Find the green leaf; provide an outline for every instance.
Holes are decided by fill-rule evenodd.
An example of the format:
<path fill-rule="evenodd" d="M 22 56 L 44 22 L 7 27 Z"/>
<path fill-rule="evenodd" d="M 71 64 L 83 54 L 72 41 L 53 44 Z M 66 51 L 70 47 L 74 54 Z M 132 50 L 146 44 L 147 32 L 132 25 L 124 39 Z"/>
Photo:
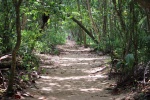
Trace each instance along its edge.
<path fill-rule="evenodd" d="M 28 81 L 29 80 L 29 76 L 27 75 L 23 75 L 22 78 L 24 81 Z"/>
<path fill-rule="evenodd" d="M 144 20 L 145 22 L 147 17 L 146 16 L 144 17 L 139 21 L 138 26 L 138 27 L 142 25 L 144 22 Z"/>
<path fill-rule="evenodd" d="M 119 69 L 120 68 L 122 63 L 124 62 L 120 61 L 116 64 L 116 68 Z"/>
<path fill-rule="evenodd" d="M 134 55 L 132 54 L 128 54 L 127 56 L 126 54 L 125 61 L 127 66 L 132 67 L 134 63 L 135 59 L 134 60 Z"/>

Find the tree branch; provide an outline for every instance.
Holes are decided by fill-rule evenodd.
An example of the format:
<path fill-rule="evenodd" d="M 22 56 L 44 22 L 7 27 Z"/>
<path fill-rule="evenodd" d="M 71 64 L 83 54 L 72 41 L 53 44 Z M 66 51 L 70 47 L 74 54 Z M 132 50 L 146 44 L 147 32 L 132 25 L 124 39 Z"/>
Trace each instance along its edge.
<path fill-rule="evenodd" d="M 92 34 L 92 33 L 87 30 L 82 24 L 82 23 L 78 21 L 78 20 L 73 17 L 71 19 L 75 22 L 88 34 L 97 45 L 98 43 L 98 42 Z"/>

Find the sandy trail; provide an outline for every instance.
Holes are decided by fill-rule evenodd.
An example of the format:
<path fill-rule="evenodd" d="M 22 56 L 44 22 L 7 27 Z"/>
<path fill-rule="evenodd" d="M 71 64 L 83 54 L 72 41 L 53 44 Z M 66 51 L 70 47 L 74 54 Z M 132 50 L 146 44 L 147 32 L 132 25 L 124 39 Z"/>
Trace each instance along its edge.
<path fill-rule="evenodd" d="M 115 84 L 113 80 L 108 80 L 108 78 L 107 74 L 109 65 L 108 62 L 111 59 L 107 56 L 99 56 L 96 54 L 90 52 L 90 48 L 87 48 L 81 47 L 77 45 L 72 41 L 66 41 L 68 42 L 64 45 L 58 46 L 58 48 L 62 50 L 60 55 L 58 56 L 54 56 L 42 54 L 39 55 L 42 60 L 42 63 L 40 67 L 42 67 L 46 70 L 46 74 L 43 74 L 39 80 L 37 80 L 36 85 L 39 89 L 32 88 L 27 90 L 28 91 L 33 95 L 34 95 L 34 98 L 27 98 L 27 100 L 120 100 L 125 94 L 116 95 L 112 95 L 110 91 L 110 90 L 105 89 L 109 87 L 110 87 L 111 84 Z"/>

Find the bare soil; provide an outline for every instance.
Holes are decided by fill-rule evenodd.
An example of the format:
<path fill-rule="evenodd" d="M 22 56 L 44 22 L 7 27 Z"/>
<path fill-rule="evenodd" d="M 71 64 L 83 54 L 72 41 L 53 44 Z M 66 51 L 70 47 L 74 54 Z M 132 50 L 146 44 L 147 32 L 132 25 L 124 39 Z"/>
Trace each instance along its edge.
<path fill-rule="evenodd" d="M 108 74 L 110 67 L 109 63 L 110 61 L 110 57 L 108 56 L 99 56 L 95 53 L 90 52 L 91 50 L 90 48 L 86 48 L 76 45 L 75 42 L 71 41 L 68 40 L 66 44 L 64 45 L 59 45 L 58 47 L 61 51 L 59 56 L 55 56 L 43 54 L 38 54 L 41 59 L 41 65 L 40 67 L 45 69 L 45 74 L 42 74 L 40 80 L 39 78 L 36 82 L 36 86 L 39 88 L 33 88 L 27 89 L 28 92 L 33 95 L 33 98 L 26 98 L 26 100 L 120 100 L 124 97 L 128 95 L 129 94 L 124 92 L 118 91 L 120 92 L 116 93 L 117 95 L 112 94 L 111 89 L 114 86 L 115 82 L 114 80 L 108 80 Z"/>

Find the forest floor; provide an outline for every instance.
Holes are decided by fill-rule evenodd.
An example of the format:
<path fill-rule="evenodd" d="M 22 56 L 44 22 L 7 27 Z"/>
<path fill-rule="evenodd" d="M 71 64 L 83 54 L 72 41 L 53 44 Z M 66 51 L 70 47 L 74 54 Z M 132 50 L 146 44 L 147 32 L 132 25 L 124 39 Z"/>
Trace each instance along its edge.
<path fill-rule="evenodd" d="M 75 42 L 71 41 L 68 40 L 66 44 L 57 46 L 60 50 L 60 55 L 56 56 L 57 55 L 38 54 L 38 55 L 41 59 L 41 63 L 40 67 L 45 69 L 45 74 L 42 74 L 40 79 L 37 80 L 36 83 L 37 88 L 33 88 L 27 89 L 28 92 L 33 95 L 33 98 L 26 98 L 26 100 L 120 100 L 128 95 L 128 93 L 124 92 L 118 92 L 117 95 L 112 94 L 111 89 L 115 85 L 115 81 L 112 79 L 113 80 L 108 80 L 108 75 L 110 67 L 109 63 L 110 61 L 110 57 L 106 55 L 100 56 L 95 53 L 91 52 L 91 48 L 85 48 L 81 46 L 75 44 Z"/>

